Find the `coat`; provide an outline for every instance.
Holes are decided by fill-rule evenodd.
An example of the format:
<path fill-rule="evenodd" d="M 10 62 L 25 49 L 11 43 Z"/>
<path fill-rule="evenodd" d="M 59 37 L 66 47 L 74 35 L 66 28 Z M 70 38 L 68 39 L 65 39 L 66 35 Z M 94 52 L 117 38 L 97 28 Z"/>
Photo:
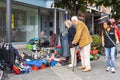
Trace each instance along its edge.
<path fill-rule="evenodd" d="M 74 47 L 74 45 L 72 45 L 72 42 L 74 38 L 74 36 L 76 32 L 75 26 L 72 25 L 68 30 L 68 43 L 70 48 Z"/>
<path fill-rule="evenodd" d="M 89 31 L 87 27 L 84 23 L 85 22 L 83 22 L 79 20 L 78 21 L 76 27 L 76 34 L 75 34 L 73 42 L 76 43 L 78 43 L 79 47 L 83 47 L 91 43 L 92 43 L 93 40 L 92 39 L 90 35 Z"/>

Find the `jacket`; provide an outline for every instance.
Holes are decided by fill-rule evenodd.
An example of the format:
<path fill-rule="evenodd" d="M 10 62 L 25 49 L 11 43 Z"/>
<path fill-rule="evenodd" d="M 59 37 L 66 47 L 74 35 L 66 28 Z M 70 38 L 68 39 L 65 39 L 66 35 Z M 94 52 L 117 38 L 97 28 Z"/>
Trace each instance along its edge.
<path fill-rule="evenodd" d="M 90 35 L 87 27 L 82 21 L 78 20 L 76 27 L 76 34 L 75 34 L 73 42 L 78 44 L 80 46 L 78 47 L 83 47 L 91 43 L 92 43 L 93 40 L 92 39 Z"/>
<path fill-rule="evenodd" d="M 68 30 L 68 43 L 70 48 L 74 47 L 74 45 L 72 45 L 72 42 L 74 38 L 74 36 L 76 32 L 75 26 L 71 25 L 71 26 Z"/>

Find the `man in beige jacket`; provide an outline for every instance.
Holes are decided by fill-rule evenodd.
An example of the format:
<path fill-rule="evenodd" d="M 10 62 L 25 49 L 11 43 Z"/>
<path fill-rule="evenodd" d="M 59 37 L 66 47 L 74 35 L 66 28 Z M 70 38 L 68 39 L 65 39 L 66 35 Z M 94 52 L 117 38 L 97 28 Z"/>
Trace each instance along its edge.
<path fill-rule="evenodd" d="M 84 23 L 85 22 L 83 22 L 79 20 L 78 20 L 77 16 L 74 16 L 71 18 L 72 24 L 76 26 L 76 33 L 72 42 L 72 44 L 79 44 L 80 49 L 81 61 L 82 66 L 78 67 L 78 68 L 82 69 L 83 72 L 86 72 L 91 71 L 90 58 L 90 51 L 91 47 L 92 39 L 90 35 L 87 27 Z"/>

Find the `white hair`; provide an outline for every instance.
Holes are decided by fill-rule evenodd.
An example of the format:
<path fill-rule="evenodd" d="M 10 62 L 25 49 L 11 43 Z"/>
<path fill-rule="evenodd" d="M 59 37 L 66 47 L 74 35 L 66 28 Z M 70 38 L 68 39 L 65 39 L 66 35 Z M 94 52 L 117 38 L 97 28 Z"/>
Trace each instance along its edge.
<path fill-rule="evenodd" d="M 70 27 L 71 25 L 72 24 L 70 20 L 66 20 L 67 23 Z"/>
<path fill-rule="evenodd" d="M 76 16 L 72 16 L 71 19 L 72 20 L 78 21 L 78 17 Z"/>

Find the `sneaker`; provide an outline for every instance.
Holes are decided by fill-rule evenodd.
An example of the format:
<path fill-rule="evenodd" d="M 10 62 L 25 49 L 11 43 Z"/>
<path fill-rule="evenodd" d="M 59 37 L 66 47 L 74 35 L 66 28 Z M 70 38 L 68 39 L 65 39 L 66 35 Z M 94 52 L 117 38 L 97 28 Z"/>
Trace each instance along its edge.
<path fill-rule="evenodd" d="M 73 64 L 69 64 L 68 67 L 73 67 Z M 74 66 L 76 66 L 75 64 Z"/>
<path fill-rule="evenodd" d="M 116 72 L 114 68 L 111 68 L 112 73 L 115 73 Z"/>
<path fill-rule="evenodd" d="M 110 67 L 107 67 L 106 71 L 109 71 L 110 69 Z"/>

